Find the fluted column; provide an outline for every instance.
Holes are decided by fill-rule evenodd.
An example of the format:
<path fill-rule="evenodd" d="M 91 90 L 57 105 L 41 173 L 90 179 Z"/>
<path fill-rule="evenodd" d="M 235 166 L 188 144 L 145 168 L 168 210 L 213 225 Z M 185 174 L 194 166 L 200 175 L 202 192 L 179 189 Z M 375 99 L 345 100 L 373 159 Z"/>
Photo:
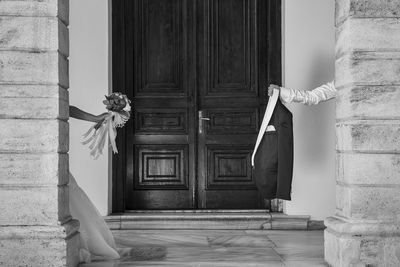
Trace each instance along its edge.
<path fill-rule="evenodd" d="M 336 76 L 335 83 L 338 90 L 336 113 L 337 156 L 336 165 L 336 178 L 337 182 L 336 193 L 336 214 L 325 221 L 327 228 L 325 232 L 325 259 L 332 266 L 400 266 L 400 96 L 400 0 L 336 0 Z"/>
<path fill-rule="evenodd" d="M 1 0 L 0 5 L 0 213 L 0 266 L 77 266 L 78 231 L 79 223 L 71 218 L 69 210 L 68 193 L 69 172 L 68 167 L 68 50 L 68 0 L 32 0 L 16 1 Z"/>

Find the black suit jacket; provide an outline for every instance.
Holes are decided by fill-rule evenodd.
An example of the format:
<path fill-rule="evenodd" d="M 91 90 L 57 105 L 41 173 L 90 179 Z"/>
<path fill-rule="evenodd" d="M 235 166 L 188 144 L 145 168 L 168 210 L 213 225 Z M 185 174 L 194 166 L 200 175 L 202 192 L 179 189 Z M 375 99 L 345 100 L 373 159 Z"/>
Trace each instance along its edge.
<path fill-rule="evenodd" d="M 276 138 L 271 140 L 276 140 L 277 143 L 275 148 L 270 148 L 267 146 L 275 146 L 269 139 L 268 144 L 264 143 L 257 149 L 255 156 L 255 169 L 253 173 L 255 176 L 256 184 L 259 185 L 265 184 L 265 182 L 270 183 L 265 186 L 258 186 L 261 194 L 265 198 L 271 199 L 276 198 L 288 200 L 291 200 L 291 188 L 293 172 L 293 129 L 292 114 L 278 99 L 275 106 L 273 113 L 270 120 L 269 125 L 274 125 L 276 132 Z M 277 158 L 276 170 L 272 171 L 265 168 L 266 160 L 271 160 L 271 156 Z M 263 139 L 267 138 L 264 132 L 263 134 Z M 268 154 L 269 153 L 274 153 L 274 155 Z M 272 152 L 273 150 L 278 153 Z"/>
<path fill-rule="evenodd" d="M 291 200 L 291 188 L 293 173 L 293 130 L 292 113 L 278 100 L 273 113 L 272 120 L 275 125 L 277 131 L 278 147 L 278 161 L 277 184 L 276 197 L 282 199 Z"/>

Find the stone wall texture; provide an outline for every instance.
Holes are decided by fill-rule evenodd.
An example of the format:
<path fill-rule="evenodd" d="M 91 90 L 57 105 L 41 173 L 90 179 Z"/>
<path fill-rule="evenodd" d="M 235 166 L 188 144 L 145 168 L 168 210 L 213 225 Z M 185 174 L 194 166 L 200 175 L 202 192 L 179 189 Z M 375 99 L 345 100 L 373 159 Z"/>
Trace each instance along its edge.
<path fill-rule="evenodd" d="M 68 27 L 68 0 L 25 0 L 21 1 L 11 0 L 0 0 L 0 7 L 0 208 L 1 212 L 0 223 L 0 266 L 78 266 L 79 222 L 71 218 L 69 210 L 68 189 L 69 172 L 68 167 Z"/>
<path fill-rule="evenodd" d="M 400 0 L 336 0 L 336 73 L 335 84 L 338 90 L 336 113 L 337 158 L 336 165 L 337 195 L 335 215 L 325 221 L 327 228 L 325 232 L 325 259 L 330 266 L 400 266 L 400 59 Z"/>

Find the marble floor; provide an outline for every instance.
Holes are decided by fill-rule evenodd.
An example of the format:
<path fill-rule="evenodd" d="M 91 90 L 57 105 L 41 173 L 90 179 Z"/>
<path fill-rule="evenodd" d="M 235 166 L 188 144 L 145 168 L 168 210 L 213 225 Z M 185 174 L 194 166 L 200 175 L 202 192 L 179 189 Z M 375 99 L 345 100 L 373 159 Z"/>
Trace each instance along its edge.
<path fill-rule="evenodd" d="M 244 266 L 282 266 L 297 267 L 328 266 L 324 263 L 323 250 L 323 231 L 289 231 L 243 230 L 121 230 L 112 232 L 120 249 L 121 259 L 116 261 L 104 261 L 81 265 L 83 267 L 105 267 L 140 266 L 180 266 L 216 267 L 223 266 L 227 267 Z"/>

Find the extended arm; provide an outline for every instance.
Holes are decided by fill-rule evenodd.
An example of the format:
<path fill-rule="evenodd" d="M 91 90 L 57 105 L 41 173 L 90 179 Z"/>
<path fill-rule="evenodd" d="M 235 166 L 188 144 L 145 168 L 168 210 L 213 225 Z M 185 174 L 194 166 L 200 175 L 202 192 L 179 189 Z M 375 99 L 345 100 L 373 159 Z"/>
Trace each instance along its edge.
<path fill-rule="evenodd" d="M 70 117 L 74 117 L 73 118 L 82 120 L 94 122 L 98 122 L 103 119 L 105 118 L 108 113 L 104 113 L 99 115 L 94 115 L 90 113 L 84 111 L 74 106 L 70 106 L 69 109 L 69 113 Z"/>
<path fill-rule="evenodd" d="M 280 98 L 282 102 L 287 103 L 292 103 L 292 102 L 305 104 L 308 105 L 315 105 L 323 101 L 326 101 L 330 99 L 335 97 L 337 92 L 333 82 L 328 83 L 323 85 L 312 90 L 307 91 L 287 88 L 283 87 L 279 87 L 280 93 Z"/>

